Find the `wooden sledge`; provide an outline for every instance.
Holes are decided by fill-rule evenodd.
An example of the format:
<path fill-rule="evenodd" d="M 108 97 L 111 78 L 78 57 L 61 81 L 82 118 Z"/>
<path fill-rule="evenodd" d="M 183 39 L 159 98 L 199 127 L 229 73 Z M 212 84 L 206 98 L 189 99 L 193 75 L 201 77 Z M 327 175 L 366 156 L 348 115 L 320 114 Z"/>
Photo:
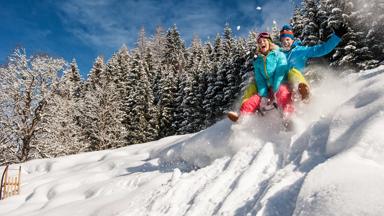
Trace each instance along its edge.
<path fill-rule="evenodd" d="M 2 175 L 0 187 L 0 200 L 2 200 L 6 198 L 14 195 L 18 195 L 20 192 L 20 182 L 21 170 L 21 166 L 19 166 L 18 173 L 16 176 L 9 176 L 9 165 L 7 165 L 4 170 Z"/>

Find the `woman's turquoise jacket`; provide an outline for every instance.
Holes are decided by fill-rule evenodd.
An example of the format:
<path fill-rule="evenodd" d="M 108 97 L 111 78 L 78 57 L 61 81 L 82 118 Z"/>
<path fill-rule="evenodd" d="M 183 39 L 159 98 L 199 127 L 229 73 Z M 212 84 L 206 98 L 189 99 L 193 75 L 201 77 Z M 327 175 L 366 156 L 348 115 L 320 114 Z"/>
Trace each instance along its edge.
<path fill-rule="evenodd" d="M 274 49 L 269 52 L 266 56 L 259 54 L 253 63 L 254 69 L 254 77 L 256 81 L 257 86 L 258 94 L 263 97 L 268 97 L 268 91 L 269 87 L 272 87 L 272 91 L 276 93 L 280 85 L 285 79 L 288 72 L 288 67 L 287 60 L 285 54 L 278 49 Z"/>

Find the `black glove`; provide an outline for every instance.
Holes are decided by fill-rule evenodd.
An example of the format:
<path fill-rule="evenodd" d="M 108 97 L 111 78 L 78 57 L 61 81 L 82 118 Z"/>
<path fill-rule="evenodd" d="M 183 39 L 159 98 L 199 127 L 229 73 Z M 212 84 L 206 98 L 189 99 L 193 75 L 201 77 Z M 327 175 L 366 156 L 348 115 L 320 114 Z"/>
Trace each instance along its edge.
<path fill-rule="evenodd" d="M 346 34 L 348 31 L 348 26 L 343 23 L 344 24 L 339 25 L 338 27 L 334 27 L 333 30 L 336 35 L 337 36 L 341 38 L 342 38 L 342 36 Z"/>

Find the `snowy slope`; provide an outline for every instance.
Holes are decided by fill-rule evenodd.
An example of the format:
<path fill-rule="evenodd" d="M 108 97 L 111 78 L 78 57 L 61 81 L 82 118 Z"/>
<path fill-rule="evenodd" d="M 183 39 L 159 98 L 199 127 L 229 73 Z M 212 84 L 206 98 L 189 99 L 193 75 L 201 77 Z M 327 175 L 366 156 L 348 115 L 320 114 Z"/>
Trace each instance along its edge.
<path fill-rule="evenodd" d="M 342 78 L 334 78 L 328 75 L 321 84 L 313 86 L 313 96 L 311 104 L 298 106 L 297 115 L 295 121 L 297 128 L 295 132 L 281 132 L 278 118 L 272 111 L 264 118 L 255 117 L 247 118 L 234 125 L 225 119 L 199 133 L 181 136 L 168 137 L 159 141 L 113 150 L 95 152 L 54 159 L 36 160 L 22 164 L 22 183 L 21 194 L 0 202 L 0 215 L 93 215 L 277 215 L 384 215 L 384 66 L 377 69 L 356 74 L 346 75 Z"/>

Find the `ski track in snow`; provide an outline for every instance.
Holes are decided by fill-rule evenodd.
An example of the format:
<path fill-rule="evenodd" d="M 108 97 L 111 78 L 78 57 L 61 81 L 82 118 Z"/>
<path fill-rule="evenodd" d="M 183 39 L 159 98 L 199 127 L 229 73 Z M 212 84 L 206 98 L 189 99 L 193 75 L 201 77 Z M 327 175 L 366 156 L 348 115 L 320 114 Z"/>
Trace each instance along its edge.
<path fill-rule="evenodd" d="M 313 98 L 309 105 L 298 104 L 295 119 L 296 130 L 292 132 L 282 132 L 279 117 L 273 112 L 269 112 L 266 117 L 251 117 L 242 119 L 239 124 L 233 124 L 227 120 L 223 120 L 205 130 L 195 134 L 169 137 L 149 143 L 131 146 L 119 149 L 88 153 L 53 159 L 34 160 L 22 164 L 22 179 L 21 194 L 4 200 L 0 201 L 0 215 L 14 216 L 29 215 L 87 215 L 91 216 L 114 215 L 259 215 L 275 216 L 294 215 L 384 215 L 384 136 L 381 132 L 384 128 L 384 66 L 377 69 L 335 78 L 329 75 L 319 84 L 314 84 L 312 90 Z"/>

